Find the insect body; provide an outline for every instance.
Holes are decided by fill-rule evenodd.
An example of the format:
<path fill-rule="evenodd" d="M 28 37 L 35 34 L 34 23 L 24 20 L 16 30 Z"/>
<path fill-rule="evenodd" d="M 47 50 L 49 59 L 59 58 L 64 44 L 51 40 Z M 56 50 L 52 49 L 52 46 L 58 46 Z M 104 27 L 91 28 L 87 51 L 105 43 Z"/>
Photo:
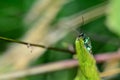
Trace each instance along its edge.
<path fill-rule="evenodd" d="M 83 39 L 84 43 L 84 45 L 89 52 L 92 53 L 92 48 L 90 38 L 83 33 L 79 34 L 79 39 L 81 37 Z"/>

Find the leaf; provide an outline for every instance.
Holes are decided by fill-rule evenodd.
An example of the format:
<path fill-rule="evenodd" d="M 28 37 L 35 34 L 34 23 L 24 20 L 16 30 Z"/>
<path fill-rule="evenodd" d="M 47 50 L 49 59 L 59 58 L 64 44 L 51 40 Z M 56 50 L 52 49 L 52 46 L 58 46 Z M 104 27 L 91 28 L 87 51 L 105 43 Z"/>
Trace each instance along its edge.
<path fill-rule="evenodd" d="M 98 70 L 97 72 L 96 64 L 95 60 L 87 47 L 89 47 L 88 44 L 86 48 L 85 46 L 86 40 L 88 42 L 89 41 L 87 37 L 84 42 L 84 38 L 82 37 L 78 37 L 75 42 L 76 49 L 77 59 L 78 57 L 79 68 L 77 78 L 76 76 L 75 80 L 101 80 L 100 77 Z"/>

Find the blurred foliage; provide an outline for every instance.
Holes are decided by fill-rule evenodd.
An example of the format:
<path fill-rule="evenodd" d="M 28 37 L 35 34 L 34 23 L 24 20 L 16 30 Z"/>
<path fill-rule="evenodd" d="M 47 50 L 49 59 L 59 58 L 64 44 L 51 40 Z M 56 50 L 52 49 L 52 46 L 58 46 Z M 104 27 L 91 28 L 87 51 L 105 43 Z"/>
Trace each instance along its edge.
<path fill-rule="evenodd" d="M 116 35 L 120 35 L 120 28 L 119 26 L 120 16 L 117 16 L 120 14 L 119 5 L 120 1 L 118 0 L 112 0 L 111 2 L 111 6 L 119 9 L 112 9 L 108 18 L 110 20 L 108 23 L 109 27 L 113 32 L 117 33 L 115 34 L 108 30 L 107 26 L 105 25 L 106 17 L 107 16 L 104 16 L 92 22 L 82 26 L 83 27 L 79 27 L 81 31 L 85 33 L 89 36 L 91 37 L 92 44 L 93 48 L 93 53 L 108 52 L 117 50 L 120 46 L 119 41 L 120 43 L 120 40 L 118 36 Z M 0 3 L 0 36 L 3 36 L 15 39 L 20 38 L 27 30 L 28 29 L 24 26 L 22 21 L 25 13 L 30 9 L 35 0 L 23 0 L 25 1 L 19 0 L 1 0 Z M 72 2 L 70 2 L 63 6 L 63 7 L 58 14 L 53 22 L 54 23 L 55 23 L 60 19 L 64 17 L 70 16 L 77 13 L 82 11 L 88 8 L 96 5 L 101 3 L 105 1 L 106 0 L 69 0 Z M 44 74 L 40 74 L 26 77 L 27 78 L 23 78 L 23 80 L 64 80 L 73 80 L 75 76 L 76 72 L 76 68 L 72 68 L 74 69 L 69 69 L 53 72 Z M 45 63 L 53 62 L 61 60 L 70 59 L 72 58 L 72 54 L 58 52 L 47 50 L 44 55 L 31 63 L 30 67 L 39 65 Z M 75 33 L 76 32 L 73 31 L 66 36 L 60 41 L 54 45 L 56 47 L 65 48 L 65 47 L 64 43 L 69 45 L 74 45 L 74 41 L 76 37 L 76 35 L 72 33 Z M 2 54 L 2 51 L 5 51 L 8 43 L 7 43 L 4 41 L 0 40 L 0 54 Z M 60 35 L 59 33 L 58 35 Z M 20 80 L 22 80 L 21 78 Z M 113 43 L 114 42 L 116 43 Z"/>
<path fill-rule="evenodd" d="M 24 33 L 24 27 L 22 23 L 23 16 L 22 18 L 23 14 L 24 16 L 23 5 L 22 6 L 23 2 L 20 0 L 16 0 L 18 1 L 14 0 L 10 1 L 12 0 L 1 0 L 0 3 L 0 36 L 8 37 L 11 38 L 15 38 L 13 39 L 18 38 Z M 6 47 L 6 42 L 5 42 L 1 40 L 0 41 L 1 46 L 0 51 L 1 51 L 5 50 L 7 46 Z"/>
<path fill-rule="evenodd" d="M 108 19 L 107 20 L 108 28 L 119 36 L 120 36 L 120 25 L 119 27 L 120 23 L 120 21 L 119 23 L 120 19 L 120 14 L 119 16 L 120 12 L 120 9 L 119 11 L 120 3 L 119 5 L 120 1 L 120 0 L 111 0 L 109 5 L 108 12 Z"/>

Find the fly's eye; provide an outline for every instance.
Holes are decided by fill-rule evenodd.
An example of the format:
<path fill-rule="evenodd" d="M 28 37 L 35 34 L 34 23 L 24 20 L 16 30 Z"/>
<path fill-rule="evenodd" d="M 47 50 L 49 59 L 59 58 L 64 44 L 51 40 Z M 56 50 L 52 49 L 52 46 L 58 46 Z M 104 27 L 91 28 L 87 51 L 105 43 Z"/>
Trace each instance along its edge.
<path fill-rule="evenodd" d="M 80 37 L 84 37 L 84 33 L 80 33 L 79 36 Z"/>

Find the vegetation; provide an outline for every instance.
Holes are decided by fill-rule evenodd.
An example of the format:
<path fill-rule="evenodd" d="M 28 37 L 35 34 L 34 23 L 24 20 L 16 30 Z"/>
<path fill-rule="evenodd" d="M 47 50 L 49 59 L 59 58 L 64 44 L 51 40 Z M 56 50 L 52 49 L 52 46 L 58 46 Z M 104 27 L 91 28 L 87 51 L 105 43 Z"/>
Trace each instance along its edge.
<path fill-rule="evenodd" d="M 79 33 L 84 33 L 91 38 L 92 52 L 93 56 L 94 55 L 101 78 L 105 80 L 120 80 L 119 72 L 120 73 L 119 63 L 120 59 L 120 29 L 119 25 L 120 17 L 120 12 L 119 8 L 120 1 L 118 0 L 61 0 L 6 0 L 1 0 L 0 3 L 0 80 L 57 80 L 74 80 L 78 70 L 78 62 L 75 57 L 75 51 L 74 44 L 75 46 L 75 41 Z"/>

